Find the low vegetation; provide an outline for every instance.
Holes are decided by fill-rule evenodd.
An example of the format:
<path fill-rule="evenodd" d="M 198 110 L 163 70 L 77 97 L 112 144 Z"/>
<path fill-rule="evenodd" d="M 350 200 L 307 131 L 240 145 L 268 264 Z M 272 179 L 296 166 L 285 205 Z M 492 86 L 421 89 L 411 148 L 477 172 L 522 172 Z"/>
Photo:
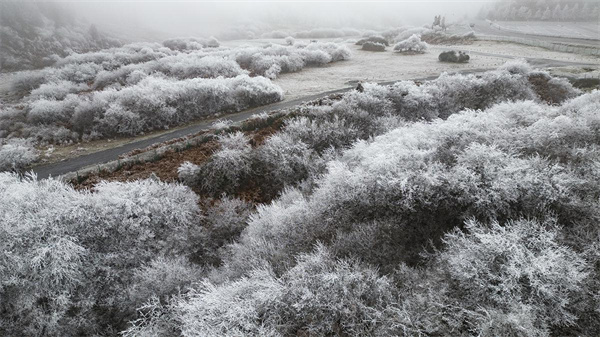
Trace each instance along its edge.
<path fill-rule="evenodd" d="M 103 182 L 88 190 L 78 190 L 60 181 L 0 172 L 0 311 L 0 333 L 6 335 L 77 335 L 174 336 L 400 335 L 518 336 L 597 335 L 600 331 L 599 300 L 600 248 L 598 244 L 598 164 L 600 91 L 582 94 L 568 83 L 518 61 L 479 75 L 445 75 L 420 85 L 406 80 L 390 86 L 365 84 L 363 89 L 272 115 L 259 115 L 242 125 L 215 124 L 211 155 L 182 165 L 178 171 L 180 182 L 165 183 L 153 178 L 128 182 Z"/>
<path fill-rule="evenodd" d="M 299 71 L 307 66 L 316 66 L 350 58 L 348 47 L 333 43 L 296 44 L 289 46 L 272 45 L 261 47 L 221 48 L 215 39 L 189 39 L 170 39 L 162 44 L 138 43 L 92 53 L 74 54 L 58 60 L 53 67 L 18 74 L 12 84 L 15 91 L 21 94 L 22 99 L 14 104 L 3 106 L 0 115 L 0 138 L 25 138 L 37 143 L 67 143 L 121 136 L 137 135 L 145 132 L 174 126 L 217 113 L 237 111 L 278 101 L 283 98 L 282 90 L 270 81 L 281 73 Z"/>
<path fill-rule="evenodd" d="M 367 41 L 362 44 L 362 50 L 371 51 L 385 51 L 386 45 L 385 45 L 381 43 Z"/>
<path fill-rule="evenodd" d="M 372 35 L 374 36 L 369 36 L 365 38 L 359 40 L 354 44 L 364 46 L 364 44 L 369 43 L 376 44 L 380 44 L 385 46 L 389 46 L 389 43 L 387 39 L 382 36 Z"/>
<path fill-rule="evenodd" d="M 428 48 L 428 44 L 422 41 L 419 35 L 413 34 L 412 36 L 405 40 L 398 42 L 394 47 L 394 51 L 399 53 L 412 54 L 420 54 L 425 53 Z"/>
<path fill-rule="evenodd" d="M 458 51 L 458 52 L 454 50 L 440 53 L 439 57 L 438 58 L 440 62 L 459 63 L 468 63 L 470 59 L 469 55 L 462 51 Z"/>

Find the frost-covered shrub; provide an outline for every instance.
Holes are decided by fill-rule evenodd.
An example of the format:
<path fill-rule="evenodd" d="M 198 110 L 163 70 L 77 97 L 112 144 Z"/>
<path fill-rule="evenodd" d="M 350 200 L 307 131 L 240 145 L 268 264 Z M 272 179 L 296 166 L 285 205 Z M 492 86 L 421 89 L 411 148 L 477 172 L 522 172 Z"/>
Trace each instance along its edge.
<path fill-rule="evenodd" d="M 34 89 L 38 87 L 46 81 L 46 76 L 44 72 L 36 71 L 22 71 L 13 75 L 10 82 L 12 91 L 20 95 L 24 95 Z"/>
<path fill-rule="evenodd" d="M 221 286 L 217 286 L 209 282 L 202 283 L 197 289 L 190 292 L 185 299 L 179 301 L 172 306 L 180 326 L 182 336 L 281 336 L 275 328 L 258 320 L 268 308 L 269 302 L 276 300 L 283 290 L 283 285 L 266 269 L 253 271 L 249 277 L 240 279 Z"/>
<path fill-rule="evenodd" d="M 496 222 L 488 226 L 472 221 L 466 223 L 466 233 L 456 230 L 446 235 L 444 239 L 445 249 L 439 256 L 438 266 L 452 282 L 448 291 L 460 307 L 466 310 L 467 321 L 474 326 L 478 333 L 484 335 L 495 335 L 524 334 L 529 336 L 546 335 L 550 326 L 572 326 L 577 319 L 568 308 L 573 294 L 581 291 L 583 283 L 588 274 L 586 261 L 572 249 L 558 242 L 559 230 L 554 223 L 541 223 L 534 221 L 519 220 L 501 226 Z"/>
<path fill-rule="evenodd" d="M 176 38 L 170 39 L 163 41 L 163 46 L 173 50 L 182 51 L 196 50 L 200 50 L 204 48 L 215 48 L 220 46 L 219 42 L 216 38 L 212 37 L 208 39 L 202 39 L 190 37 L 188 38 Z"/>
<path fill-rule="evenodd" d="M 232 50 L 231 55 L 242 68 L 250 70 L 252 73 L 269 77 L 274 79 L 279 73 L 294 72 L 299 71 L 307 65 L 321 65 L 350 58 L 351 54 L 348 48 L 344 45 L 333 43 L 312 43 L 306 46 L 297 44 L 290 46 L 273 45 L 262 48 L 252 47 L 240 48 Z"/>
<path fill-rule="evenodd" d="M 38 158 L 38 152 L 32 145 L 31 141 L 16 138 L 3 141 L 0 142 L 0 172 L 5 171 L 20 171 L 39 159 Z"/>
<path fill-rule="evenodd" d="M 331 120 L 323 119 L 312 119 L 305 117 L 300 117 L 292 119 L 286 122 L 285 134 L 289 136 L 296 141 L 307 144 L 310 148 L 318 152 L 321 152 L 331 147 L 340 148 L 345 145 L 349 145 L 359 138 L 359 130 L 352 125 L 348 125 L 344 119 L 334 116 Z"/>
<path fill-rule="evenodd" d="M 588 114 L 597 104 L 586 107 L 583 96 L 558 109 L 529 102 L 498 105 L 483 112 L 466 111 L 432 123 L 410 124 L 378 137 L 372 142 L 359 142 L 340 159 L 329 163 L 326 174 L 316 182 L 317 187 L 308 198 L 297 191 L 290 191 L 267 207 L 259 207 L 238 243 L 231 246 L 232 254 L 227 260 L 228 270 L 240 271 L 266 258 L 278 272 L 290 263 L 293 252 L 306 252 L 316 241 L 327 242 L 338 240 L 336 249 L 341 252 L 354 251 L 358 245 L 364 245 L 362 256 L 383 267 L 392 267 L 402 261 L 413 263 L 419 259 L 418 254 L 423 246 L 470 217 L 481 219 L 509 219 L 520 216 L 545 218 L 548 209 L 564 224 L 587 223 L 598 214 L 592 196 L 600 190 L 593 172 L 594 158 L 590 151 L 599 140 L 593 134 L 596 116 Z M 585 160 L 570 151 L 573 146 L 580 148 L 579 153 Z M 258 245 L 264 240 L 270 241 L 270 245 Z M 560 133 L 556 127 L 561 124 L 564 129 Z M 378 257 L 385 256 L 386 265 Z"/>
<path fill-rule="evenodd" d="M 373 51 L 385 51 L 385 45 L 380 43 L 367 41 L 368 42 L 363 43 L 361 48 L 362 50 Z"/>
<path fill-rule="evenodd" d="M 246 277 L 221 285 L 205 282 L 200 287 L 170 306 L 170 315 L 174 315 L 179 323 L 182 335 L 233 336 L 246 335 L 279 336 L 297 335 L 302 333 L 313 335 L 347 334 L 352 335 L 369 335 L 374 333 L 382 317 L 386 306 L 393 302 L 393 288 L 389 279 L 378 275 L 375 269 L 362 265 L 356 261 L 336 261 L 324 247 L 318 247 L 316 252 L 298 257 L 298 265 L 278 279 L 267 267 L 255 270 Z M 157 326 L 156 321 L 161 318 L 157 317 L 135 327 L 139 331 L 143 331 L 147 327 Z"/>
<path fill-rule="evenodd" d="M 285 40 L 286 44 L 291 46 L 295 44 L 295 40 L 292 36 L 289 36 L 285 37 Z"/>
<path fill-rule="evenodd" d="M 218 196 L 222 193 L 230 193 L 238 188 L 251 173 L 252 169 L 251 164 L 251 148 L 248 137 L 239 131 L 231 134 L 227 134 L 219 136 L 218 141 L 220 148 L 211 157 L 209 161 L 201 165 L 197 174 L 196 184 L 200 187 L 202 191 L 214 196 Z"/>
<path fill-rule="evenodd" d="M 253 187 L 261 201 L 270 200 L 286 186 L 298 186 L 302 182 L 311 183 L 311 177 L 322 173 L 325 167 L 326 158 L 337 157 L 337 151 L 349 147 L 358 139 L 365 139 L 394 129 L 393 125 L 401 126 L 409 122 L 445 118 L 465 108 L 484 109 L 504 100 L 537 99 L 537 87 L 531 84 L 530 75 L 512 74 L 506 71 L 491 71 L 480 75 L 443 75 L 439 78 L 419 85 L 406 81 L 397 83 L 391 86 L 382 86 L 365 83 L 362 91 L 352 91 L 347 93 L 338 101 L 320 106 L 311 106 L 304 108 L 302 116 L 289 118 L 285 121 L 281 131 L 258 146 L 252 153 L 254 170 L 251 180 L 261 187 Z M 568 98 L 577 93 L 570 87 Z M 237 194 L 241 191 L 230 190 Z"/>
<path fill-rule="evenodd" d="M 99 183 L 93 192 L 77 191 L 65 183 L 52 179 L 40 181 L 30 177 L 22 178 L 15 174 L 0 173 L 0 292 L 1 300 L 0 332 L 4 335 L 88 335 L 100 331 L 120 330 L 133 312 L 125 296 L 134 279 L 145 283 L 143 274 L 162 273 L 157 265 L 147 273 L 135 271 L 160 256 L 172 258 L 184 256 L 192 251 L 192 238 L 197 235 L 198 198 L 189 188 L 149 180 L 126 183 Z M 175 289 L 166 287 L 163 294 Z M 171 286 L 180 283 L 173 278 Z M 138 290 L 136 296 L 140 297 L 143 291 Z"/>
<path fill-rule="evenodd" d="M 277 297 L 278 301 L 272 301 L 274 308 L 268 308 L 272 313 L 266 316 L 271 320 L 276 319 L 280 326 L 282 335 L 288 335 L 297 334 L 301 332 L 310 335 L 320 335 L 345 334 L 357 336 L 374 334 L 387 306 L 394 302 L 394 290 L 389 279 L 384 276 L 380 276 L 375 269 L 352 260 L 337 260 L 324 247 L 320 246 L 313 253 L 302 255 L 297 258 L 297 264 L 286 273 L 282 278 L 285 289 L 281 295 Z"/>
<path fill-rule="evenodd" d="M 246 74 L 231 78 L 174 80 L 151 76 L 145 78 L 135 85 L 118 90 L 110 88 L 84 96 L 76 95 L 68 95 L 63 101 L 40 99 L 32 102 L 29 107 L 28 122 L 34 125 L 71 124 L 73 129 L 81 136 L 95 133 L 105 137 L 120 135 L 135 135 L 141 132 L 173 126 L 217 112 L 238 111 L 254 106 L 262 105 L 281 100 L 282 90 L 263 77 L 250 78 Z M 59 138 L 52 141 L 59 142 Z"/>
<path fill-rule="evenodd" d="M 467 63 L 471 57 L 462 51 L 458 51 L 451 50 L 453 51 L 448 51 L 440 53 L 438 57 L 439 61 L 443 62 L 460 63 Z"/>
<path fill-rule="evenodd" d="M 557 78 L 550 76 L 547 72 L 539 71 L 531 71 L 528 75 L 529 81 L 542 100 L 552 104 L 560 103 L 574 97 L 581 92 L 578 90 L 573 90 L 573 86 L 566 78 Z"/>
<path fill-rule="evenodd" d="M 251 204 L 240 199 L 225 197 L 215 201 L 206 208 L 205 215 L 202 220 L 203 227 L 199 238 L 200 246 L 194 255 L 194 259 L 205 264 L 219 265 L 222 261 L 220 256 L 221 250 L 224 246 L 233 242 L 237 239 L 247 224 L 248 217 L 249 217 L 253 208 Z"/>
<path fill-rule="evenodd" d="M 43 142 L 66 142 L 136 134 L 147 131 L 176 125 L 213 113 L 237 111 L 253 106 L 271 103 L 280 100 L 282 96 L 280 89 L 260 75 L 274 80 L 280 73 L 300 71 L 306 66 L 321 65 L 350 58 L 350 51 L 345 45 L 333 43 L 313 43 L 302 45 L 254 47 L 244 46 L 233 48 L 209 48 L 215 45 L 214 41 L 192 38 L 167 40 L 163 45 L 152 43 L 136 43 L 101 51 L 80 54 L 74 53 L 57 61 L 54 66 L 35 72 L 25 72 L 14 76 L 10 82 L 24 98 L 20 101 L 26 114 L 24 119 L 0 121 L 0 134 L 10 134 Z M 0 119 L 7 119 L 9 114 L 3 114 Z"/>
<path fill-rule="evenodd" d="M 468 44 L 475 39 L 475 34 L 472 32 L 461 34 L 448 34 L 444 32 L 428 30 L 429 31 L 424 31 L 421 35 L 421 39 L 426 42 L 430 44 L 455 45 Z"/>
<path fill-rule="evenodd" d="M 305 48 L 309 51 L 322 51 L 326 53 L 330 58 L 329 62 L 333 62 L 338 61 L 347 60 L 351 58 L 351 52 L 349 48 L 345 45 L 331 42 L 325 43 L 311 43 Z M 308 61 L 309 64 L 316 63 L 314 62 Z"/>
<path fill-rule="evenodd" d="M 31 91 L 30 95 L 28 96 L 28 100 L 33 100 L 41 98 L 63 100 L 68 94 L 81 92 L 89 89 L 88 85 L 84 83 L 76 83 L 64 80 L 54 83 L 45 83 L 41 85 L 35 89 Z"/>
<path fill-rule="evenodd" d="M 187 185 L 191 185 L 190 186 L 194 184 L 198 174 L 200 170 L 199 166 L 188 161 L 187 161 L 178 167 L 178 176 L 180 180 L 181 181 Z"/>
<path fill-rule="evenodd" d="M 167 302 L 169 297 L 184 291 L 193 284 L 204 277 L 202 268 L 192 264 L 184 257 L 159 257 L 136 269 L 127 290 L 129 297 L 129 305 L 136 309 L 142 306 L 145 302 L 154 297 L 165 303 Z"/>
<path fill-rule="evenodd" d="M 264 184 L 260 187 L 265 190 L 274 189 L 272 195 L 276 195 L 278 191 L 282 190 L 284 186 L 293 184 L 307 178 L 311 170 L 309 169 L 316 159 L 311 160 L 312 152 L 307 144 L 286 132 L 284 133 L 278 133 L 268 138 L 262 146 L 257 149 L 254 155 L 256 164 L 265 175 Z"/>
<path fill-rule="evenodd" d="M 394 47 L 394 52 L 407 53 L 425 53 L 428 47 L 427 43 L 423 42 L 418 35 L 413 35 L 405 40 L 398 42 Z"/>
<path fill-rule="evenodd" d="M 369 37 L 358 40 L 355 44 L 365 46 L 363 45 L 369 42 L 373 44 L 380 44 L 385 46 L 389 46 L 389 43 L 386 38 L 385 38 L 381 36 L 369 36 Z"/>

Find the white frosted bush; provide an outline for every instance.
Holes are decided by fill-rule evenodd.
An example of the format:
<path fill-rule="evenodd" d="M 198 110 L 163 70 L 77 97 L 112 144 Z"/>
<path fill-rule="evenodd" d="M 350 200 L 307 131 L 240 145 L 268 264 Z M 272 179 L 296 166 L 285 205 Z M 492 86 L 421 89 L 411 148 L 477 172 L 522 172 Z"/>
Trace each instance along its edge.
<path fill-rule="evenodd" d="M 431 123 L 411 123 L 369 141 L 359 141 L 339 159 L 328 163 L 326 174 L 316 182 L 317 187 L 308 198 L 300 194 L 258 209 L 238 243 L 232 246 L 231 260 L 227 262 L 234 269 L 245 270 L 244 264 L 251 265 L 259 258 L 268 259 L 277 271 L 291 261 L 282 253 L 303 252 L 318 240 L 329 240 L 340 233 L 358 231 L 364 222 L 391 219 L 393 226 L 384 222 L 380 233 L 387 243 L 380 247 L 376 245 L 367 249 L 371 253 L 386 246 L 401 247 L 385 255 L 390 261 L 406 259 L 427 244 L 420 238 L 430 238 L 461 224 L 465 217 L 474 216 L 486 219 L 504 218 L 520 215 L 539 216 L 539 210 L 551 208 L 567 219 L 573 216 L 587 223 L 597 215 L 594 200 L 588 198 L 600 190 L 594 170 L 593 149 L 598 140 L 594 135 L 597 124 L 597 115 L 586 112 L 595 110 L 597 104 L 589 104 L 597 94 L 587 94 L 564 105 L 563 110 L 532 102 L 508 103 L 497 105 L 482 112 L 468 111 L 452 115 L 446 120 L 437 120 Z M 583 161 L 586 168 L 570 169 Z M 428 217 L 440 212 L 445 214 L 444 218 Z M 309 126 L 305 124 L 296 126 L 297 132 Z M 580 149 L 576 154 L 570 150 L 574 146 Z M 416 211 L 420 213 L 417 217 L 408 216 Z M 268 240 L 271 245 L 257 244 Z"/>
<path fill-rule="evenodd" d="M 58 60 L 55 65 L 36 72 L 22 72 L 11 79 L 13 87 L 25 96 L 22 101 L 27 117 L 23 120 L 10 120 L 8 115 L 0 116 L 0 134 L 16 134 L 21 137 L 29 137 L 39 141 L 56 143 L 122 135 L 135 135 L 142 132 L 174 126 L 209 114 L 237 111 L 258 105 L 268 104 L 282 99 L 282 90 L 269 81 L 283 73 L 300 71 L 306 66 L 321 65 L 350 58 L 350 51 L 346 46 L 334 43 L 313 43 L 306 45 L 271 45 L 263 47 L 242 46 L 230 49 L 219 47 L 217 40 L 191 38 L 166 40 L 163 45 L 155 43 L 135 43 L 96 52 L 74 53 Z M 62 132 L 55 137 L 50 130 L 62 129 L 67 128 L 71 134 Z"/>
<path fill-rule="evenodd" d="M 179 179 L 185 183 L 187 185 L 193 185 L 197 179 L 197 175 L 200 171 L 200 167 L 188 161 L 185 161 L 178 169 L 178 175 Z"/>
<path fill-rule="evenodd" d="M 394 47 L 394 51 L 397 52 L 408 53 L 406 52 L 413 53 L 424 53 L 428 48 L 427 43 L 423 42 L 418 35 L 414 34 L 406 40 L 399 41 Z"/>
<path fill-rule="evenodd" d="M 445 249 L 439 257 L 442 268 L 456 284 L 458 300 L 463 307 L 470 307 L 477 311 L 487 311 L 500 317 L 484 315 L 478 319 L 478 330 L 502 332 L 519 331 L 522 325 L 531 326 L 543 331 L 550 325 L 564 326 L 573 325 L 576 319 L 568 309 L 569 295 L 581 290 L 584 280 L 588 274 L 586 261 L 570 248 L 558 242 L 559 230 L 554 223 L 540 223 L 535 221 L 519 220 L 501 226 L 497 222 L 487 226 L 471 220 L 466 225 L 466 232 L 455 230 L 444 237 Z M 525 322 L 517 323 L 511 317 L 519 316 L 524 307 L 528 307 Z M 506 322 L 491 321 L 500 318 Z"/>
<path fill-rule="evenodd" d="M 68 335 L 75 331 L 90 331 L 101 322 L 92 308 L 100 306 L 126 317 L 129 313 L 122 310 L 130 305 L 126 298 L 127 288 L 136 279 L 142 284 L 148 282 L 162 288 L 161 294 L 171 293 L 176 286 L 186 284 L 177 280 L 177 276 L 189 279 L 182 274 L 176 275 L 166 284 L 161 275 L 166 266 L 155 262 L 150 270 L 135 272 L 159 256 L 178 257 L 191 252 L 191 237 L 197 236 L 198 198 L 188 187 L 148 180 L 127 183 L 103 182 L 95 187 L 95 192 L 77 191 L 61 181 L 52 179 L 39 181 L 33 177 L 21 177 L 15 174 L 0 173 L 0 281 L 1 311 L 11 314 L 0 316 L 0 330 L 9 335 L 38 335 L 43 334 Z M 72 320 L 68 311 L 73 305 L 83 309 L 78 319 Z M 134 305 L 144 292 L 136 289 Z M 110 271 L 110 278 L 102 277 L 106 271 Z M 145 281 L 155 275 L 159 280 Z M 83 327 L 80 320 L 87 322 Z"/>
<path fill-rule="evenodd" d="M 201 166 L 195 184 L 200 186 L 202 190 L 214 196 L 220 196 L 221 193 L 233 191 L 239 187 L 250 174 L 252 169 L 251 164 L 251 148 L 248 137 L 239 131 L 231 134 L 220 135 L 218 139 L 220 149 L 213 153 L 210 160 Z"/>
<path fill-rule="evenodd" d="M 11 139 L 0 142 L 0 172 L 5 171 L 20 171 L 34 162 L 38 159 L 38 151 L 33 146 L 31 142 L 23 139 Z"/>
<path fill-rule="evenodd" d="M 214 48 L 219 47 L 220 44 L 216 38 L 212 37 L 208 39 L 204 39 L 189 37 L 191 38 L 175 38 L 163 41 L 164 46 L 173 50 L 181 51 L 196 50 L 200 50 L 204 48 Z"/>

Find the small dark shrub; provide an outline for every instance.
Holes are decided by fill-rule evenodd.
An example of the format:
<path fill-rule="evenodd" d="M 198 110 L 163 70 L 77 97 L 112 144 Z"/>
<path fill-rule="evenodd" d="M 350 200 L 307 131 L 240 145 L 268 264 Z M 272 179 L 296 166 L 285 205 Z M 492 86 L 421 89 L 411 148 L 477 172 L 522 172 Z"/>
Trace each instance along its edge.
<path fill-rule="evenodd" d="M 452 51 L 443 52 L 438 56 L 439 61 L 444 62 L 461 63 L 465 63 L 469 62 L 470 58 L 470 56 L 465 53 L 461 51 L 456 51 L 452 50 Z"/>
<path fill-rule="evenodd" d="M 386 46 L 389 46 L 388 40 L 380 36 L 372 36 L 370 37 L 369 37 L 361 39 L 354 44 L 359 45 L 363 45 L 368 42 L 382 44 Z"/>
<path fill-rule="evenodd" d="M 385 51 L 385 45 L 380 43 L 374 42 L 365 42 L 362 46 L 362 50 L 373 51 Z"/>

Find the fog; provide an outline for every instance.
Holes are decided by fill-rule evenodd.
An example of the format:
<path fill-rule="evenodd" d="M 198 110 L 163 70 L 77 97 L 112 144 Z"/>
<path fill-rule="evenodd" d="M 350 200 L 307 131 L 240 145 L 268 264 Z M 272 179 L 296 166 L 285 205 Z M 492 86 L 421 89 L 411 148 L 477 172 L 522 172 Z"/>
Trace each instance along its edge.
<path fill-rule="evenodd" d="M 250 1 L 236 2 L 187 2 L 165 1 L 155 2 L 138 1 L 134 2 L 71 2 L 61 4 L 79 16 L 114 34 L 123 35 L 116 37 L 135 39 L 158 39 L 176 36 L 205 36 L 222 34 L 235 27 L 249 27 L 263 31 L 278 29 L 348 28 L 365 29 L 383 29 L 405 25 L 422 25 L 431 22 L 434 15 L 440 14 L 446 16 L 448 22 L 455 22 L 476 14 L 484 2 L 478 1 L 408 1 L 386 2 L 375 1 L 353 2 L 300 2 L 284 1 L 254 2 Z"/>

